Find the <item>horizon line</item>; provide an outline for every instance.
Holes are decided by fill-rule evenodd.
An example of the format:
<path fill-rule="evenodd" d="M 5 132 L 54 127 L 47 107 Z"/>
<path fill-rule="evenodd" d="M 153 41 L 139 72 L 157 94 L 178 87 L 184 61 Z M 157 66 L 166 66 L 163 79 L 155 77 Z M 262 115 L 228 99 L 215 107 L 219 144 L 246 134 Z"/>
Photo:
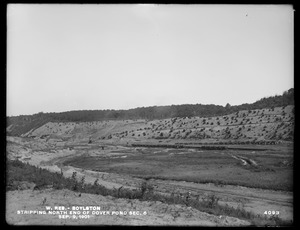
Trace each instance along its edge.
<path fill-rule="evenodd" d="M 64 113 L 68 112 L 85 111 L 108 111 L 106 110 L 113 111 L 125 111 L 137 109 L 141 108 L 160 107 L 183 106 L 181 105 L 213 105 L 217 106 L 226 107 L 226 106 L 214 104 L 213 103 L 209 104 L 204 104 L 198 103 L 194 104 L 184 103 L 184 104 L 158 105 L 145 106 L 129 108 L 130 109 L 80 109 L 68 110 L 56 112 L 46 112 L 42 111 L 30 114 L 25 114 L 13 115 L 9 115 L 11 116 L 6 115 L 7 119 L 9 117 L 26 116 L 30 116 L 35 115 L 41 113 Z M 282 96 L 284 92 L 288 92 L 290 90 L 295 88 L 290 88 L 290 89 L 283 91 L 281 95 L 276 94 L 272 96 L 265 96 L 259 99 L 254 102 L 250 103 L 244 103 L 237 105 L 232 105 L 229 103 L 228 103 L 231 107 L 244 105 L 247 104 L 252 104 L 257 102 L 265 98 L 280 96 Z"/>

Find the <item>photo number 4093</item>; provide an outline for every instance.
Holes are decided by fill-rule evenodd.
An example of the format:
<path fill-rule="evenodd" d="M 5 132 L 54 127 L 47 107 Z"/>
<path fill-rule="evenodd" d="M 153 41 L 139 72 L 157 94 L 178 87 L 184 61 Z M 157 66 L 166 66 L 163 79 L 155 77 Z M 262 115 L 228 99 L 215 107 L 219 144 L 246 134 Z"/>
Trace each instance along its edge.
<path fill-rule="evenodd" d="M 264 211 L 264 214 L 267 215 L 279 215 L 279 211 L 273 211 L 275 210 L 271 211 L 270 210 L 268 211 Z"/>

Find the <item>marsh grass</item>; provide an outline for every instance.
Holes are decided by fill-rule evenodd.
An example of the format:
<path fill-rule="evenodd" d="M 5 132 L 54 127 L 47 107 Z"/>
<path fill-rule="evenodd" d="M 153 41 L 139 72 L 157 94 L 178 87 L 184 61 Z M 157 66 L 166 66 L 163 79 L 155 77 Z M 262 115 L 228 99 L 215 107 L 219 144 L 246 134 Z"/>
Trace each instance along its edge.
<path fill-rule="evenodd" d="M 291 162 L 293 157 L 288 157 L 289 152 L 286 152 L 287 156 L 277 156 L 270 154 L 258 155 L 260 154 L 252 155 L 249 151 L 243 154 L 238 152 L 239 156 L 245 156 L 257 162 L 258 166 L 248 165 L 244 166 L 240 162 L 223 152 L 218 150 L 214 151 L 190 152 L 186 154 L 181 154 L 184 150 L 170 149 L 168 152 L 164 151 L 157 152 L 152 149 L 152 153 L 150 149 L 143 149 L 144 154 L 130 155 L 126 158 L 111 159 L 107 158 L 99 158 L 92 156 L 84 157 L 80 156 L 65 160 L 62 165 L 69 165 L 74 167 L 87 169 L 96 171 L 109 172 L 128 175 L 144 179 L 151 178 L 166 180 L 184 181 L 198 183 L 213 183 L 219 185 L 236 185 L 257 188 L 284 191 L 293 191 L 293 181 L 291 180 L 293 173 L 293 167 L 281 163 L 288 158 Z"/>

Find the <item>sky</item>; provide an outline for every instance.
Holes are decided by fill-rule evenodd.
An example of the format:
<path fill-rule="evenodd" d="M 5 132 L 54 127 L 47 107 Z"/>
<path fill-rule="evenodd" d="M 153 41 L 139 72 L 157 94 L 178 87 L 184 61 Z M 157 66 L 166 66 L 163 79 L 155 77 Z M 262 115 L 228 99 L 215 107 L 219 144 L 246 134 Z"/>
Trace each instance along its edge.
<path fill-rule="evenodd" d="M 41 112 L 59 112 L 76 110 L 127 109 L 140 107 L 185 104 L 214 104 L 218 105 L 252 103 L 264 97 L 278 95 L 294 86 L 294 11 L 292 5 L 152 5 L 134 4 L 130 5 L 52 4 L 7 4 L 7 116 L 25 115 Z"/>

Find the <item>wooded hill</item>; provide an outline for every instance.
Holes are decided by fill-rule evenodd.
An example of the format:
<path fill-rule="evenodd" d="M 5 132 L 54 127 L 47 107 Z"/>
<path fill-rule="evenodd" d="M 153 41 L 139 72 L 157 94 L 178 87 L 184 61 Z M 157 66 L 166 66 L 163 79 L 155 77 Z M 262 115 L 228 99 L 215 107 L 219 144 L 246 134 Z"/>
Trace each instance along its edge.
<path fill-rule="evenodd" d="M 252 110 L 256 109 L 282 107 L 289 105 L 294 105 L 294 89 L 292 88 L 280 95 L 263 98 L 251 104 L 245 104 L 234 106 L 230 106 L 230 103 L 225 106 L 210 104 L 211 105 L 193 104 L 176 105 L 166 106 L 160 106 L 144 107 L 126 110 L 88 110 L 72 111 L 57 113 L 45 113 L 41 112 L 33 115 L 24 115 L 7 117 L 7 135 L 12 136 L 19 136 L 33 129 L 35 129 L 49 122 L 81 122 L 102 121 L 106 120 L 145 119 L 151 120 L 156 119 L 162 119 L 180 117 L 194 117 L 192 116 L 207 117 L 221 116 L 244 110 Z"/>

